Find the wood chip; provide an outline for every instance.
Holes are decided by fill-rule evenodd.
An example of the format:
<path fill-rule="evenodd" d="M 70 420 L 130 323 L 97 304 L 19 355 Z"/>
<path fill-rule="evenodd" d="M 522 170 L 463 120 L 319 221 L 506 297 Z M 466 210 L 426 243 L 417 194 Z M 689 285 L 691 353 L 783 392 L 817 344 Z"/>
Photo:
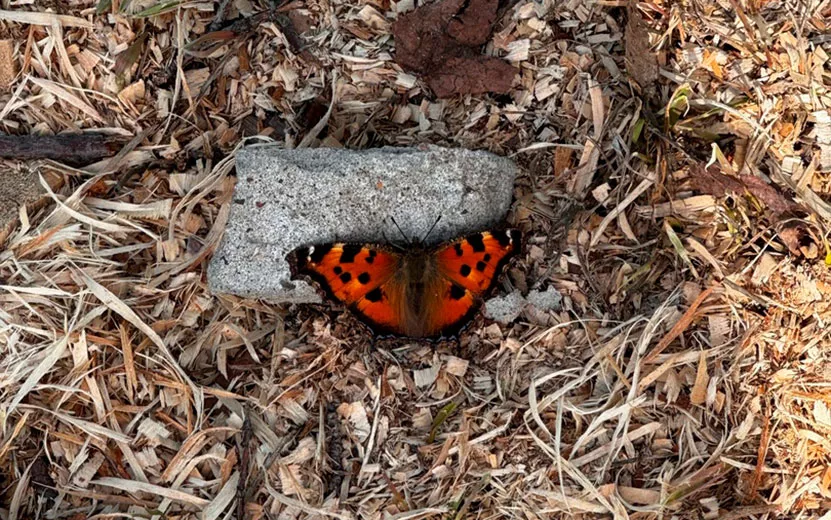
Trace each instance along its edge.
<path fill-rule="evenodd" d="M 17 69 L 17 63 L 14 59 L 14 41 L 9 39 L 0 40 L 0 90 L 7 89 L 11 87 L 18 72 Z"/>
<path fill-rule="evenodd" d="M 707 388 L 710 379 L 707 370 L 707 358 L 705 353 L 701 352 L 700 354 L 695 382 L 691 392 L 690 400 L 693 405 L 701 405 L 705 403 L 707 395 Z"/>

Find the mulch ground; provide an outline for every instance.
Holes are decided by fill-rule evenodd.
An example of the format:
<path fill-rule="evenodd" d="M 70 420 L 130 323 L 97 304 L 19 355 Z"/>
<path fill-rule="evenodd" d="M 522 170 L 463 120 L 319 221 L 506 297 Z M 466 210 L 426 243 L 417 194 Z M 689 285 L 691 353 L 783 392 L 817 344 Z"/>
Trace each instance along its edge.
<path fill-rule="evenodd" d="M 258 1 L 10 1 L 0 13 L 0 131 L 11 135 L 99 133 L 118 146 L 90 163 L 74 164 L 70 153 L 45 159 L 4 158 L 0 200 L 16 209 L 0 214 L 0 428 L 1 518 L 339 519 L 496 518 L 762 519 L 831 517 L 831 284 L 828 236 L 831 154 L 829 1 L 636 2 L 447 0 L 428 16 L 412 0 Z M 405 341 L 372 343 L 353 317 L 326 307 L 289 307 L 208 292 L 205 273 L 232 204 L 235 151 L 245 142 L 359 148 L 427 143 L 486 150 L 515 159 L 521 170 L 508 220 L 529 236 L 525 253 L 506 274 L 501 291 L 557 290 L 563 297 L 560 309 L 527 308 L 508 325 L 479 318 L 457 343 L 438 346 Z M 436 20 L 436 31 L 425 37 L 425 20 Z M 41 198 L 21 187 L 38 183 Z"/>

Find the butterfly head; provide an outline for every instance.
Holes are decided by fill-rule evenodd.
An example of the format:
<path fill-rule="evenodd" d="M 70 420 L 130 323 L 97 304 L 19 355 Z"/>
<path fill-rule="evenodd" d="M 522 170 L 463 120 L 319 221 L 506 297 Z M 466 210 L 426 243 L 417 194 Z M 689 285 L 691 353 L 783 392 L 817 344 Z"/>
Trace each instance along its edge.
<path fill-rule="evenodd" d="M 426 244 L 428 238 L 433 231 L 440 220 L 441 216 L 438 217 L 423 237 L 419 238 L 408 236 L 401 228 L 396 221 L 391 215 L 390 219 L 401 235 L 404 242 L 404 246 L 398 246 L 397 249 L 402 250 L 427 250 Z"/>

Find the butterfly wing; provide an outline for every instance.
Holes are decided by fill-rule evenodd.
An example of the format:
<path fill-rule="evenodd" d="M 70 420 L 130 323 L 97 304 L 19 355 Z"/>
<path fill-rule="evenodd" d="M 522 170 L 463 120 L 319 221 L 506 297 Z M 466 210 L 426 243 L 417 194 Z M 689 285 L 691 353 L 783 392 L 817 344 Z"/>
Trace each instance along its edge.
<path fill-rule="evenodd" d="M 384 293 L 383 286 L 400 270 L 402 256 L 381 246 L 366 244 L 330 243 L 298 248 L 288 255 L 293 280 L 303 276 L 309 277 L 321 287 L 329 298 L 344 304 L 377 332 L 396 332 L 400 322 L 400 312 L 390 295 Z"/>
<path fill-rule="evenodd" d="M 385 333 L 401 336 L 436 338 L 456 335 L 477 312 L 484 296 L 492 289 L 505 265 L 520 250 L 521 234 L 519 229 L 476 233 L 441 246 L 430 253 L 430 263 L 436 272 L 419 292 L 418 302 L 409 301 L 413 294 L 408 284 L 413 276 L 410 270 L 401 269 L 408 262 L 412 263 L 412 255 L 405 257 L 382 246 L 340 243 L 323 244 L 295 249 L 288 257 L 293 279 L 303 276 L 309 277 L 321 287 L 329 298 L 344 304 L 377 333 Z"/>
<path fill-rule="evenodd" d="M 435 253 L 435 260 L 438 273 L 442 281 L 443 289 L 437 292 L 435 299 L 427 303 L 428 307 L 435 310 L 429 314 L 430 329 L 440 331 L 443 336 L 456 334 L 465 326 L 478 310 L 484 296 L 493 288 L 503 268 L 521 248 L 521 232 L 515 228 L 502 231 L 488 231 L 472 234 L 460 240 L 441 246 Z"/>

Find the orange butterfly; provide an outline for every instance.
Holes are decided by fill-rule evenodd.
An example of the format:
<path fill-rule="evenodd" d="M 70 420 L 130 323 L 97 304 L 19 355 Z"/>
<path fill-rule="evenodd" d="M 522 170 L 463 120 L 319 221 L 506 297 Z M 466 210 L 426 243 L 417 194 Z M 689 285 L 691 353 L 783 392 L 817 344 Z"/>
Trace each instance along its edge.
<path fill-rule="evenodd" d="M 288 255 L 292 279 L 307 277 L 318 283 L 328 297 L 344 304 L 377 334 L 412 338 L 435 339 L 454 337 L 467 325 L 479 309 L 485 296 L 494 286 L 500 272 L 521 247 L 521 232 L 515 228 L 501 231 L 484 231 L 428 249 L 419 242 L 399 251 L 389 246 L 375 244 L 329 243 L 297 248 Z"/>

